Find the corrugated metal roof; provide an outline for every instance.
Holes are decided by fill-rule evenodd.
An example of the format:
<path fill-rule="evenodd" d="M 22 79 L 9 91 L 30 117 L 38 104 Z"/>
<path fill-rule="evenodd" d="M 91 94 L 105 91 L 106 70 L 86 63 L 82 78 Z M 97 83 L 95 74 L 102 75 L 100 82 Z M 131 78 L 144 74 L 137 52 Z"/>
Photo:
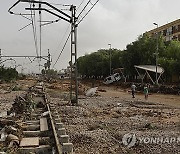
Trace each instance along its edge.
<path fill-rule="evenodd" d="M 145 70 L 153 72 L 156 72 L 156 66 L 152 65 L 135 65 L 134 67 Z M 158 66 L 157 67 L 157 73 L 163 73 L 164 71 L 164 69 L 162 67 Z"/>

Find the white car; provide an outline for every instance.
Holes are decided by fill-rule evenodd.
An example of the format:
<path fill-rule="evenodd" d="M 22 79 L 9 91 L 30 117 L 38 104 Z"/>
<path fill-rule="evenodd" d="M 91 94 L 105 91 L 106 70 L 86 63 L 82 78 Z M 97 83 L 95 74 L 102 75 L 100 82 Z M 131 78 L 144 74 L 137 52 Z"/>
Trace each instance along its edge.
<path fill-rule="evenodd" d="M 115 73 L 115 74 L 109 76 L 105 78 L 104 82 L 102 83 L 106 84 L 110 84 L 116 81 L 119 81 L 121 79 L 121 75 L 120 77 L 119 73 Z"/>

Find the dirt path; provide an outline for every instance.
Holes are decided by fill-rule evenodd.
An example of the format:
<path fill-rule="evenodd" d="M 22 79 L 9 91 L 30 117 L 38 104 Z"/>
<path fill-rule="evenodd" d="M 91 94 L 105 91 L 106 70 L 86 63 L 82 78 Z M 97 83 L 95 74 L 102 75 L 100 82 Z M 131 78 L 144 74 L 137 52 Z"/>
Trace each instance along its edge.
<path fill-rule="evenodd" d="M 124 100 L 131 100 L 142 101 L 146 101 L 155 103 L 159 103 L 172 106 L 174 107 L 178 107 L 179 109 L 180 105 L 180 96 L 176 95 L 160 94 L 152 94 L 150 93 L 148 100 L 145 100 L 144 95 L 141 93 L 136 93 L 136 98 L 134 99 L 132 98 L 130 90 L 128 93 L 128 90 L 116 89 L 115 89 L 108 87 L 100 87 L 100 89 L 104 89 L 107 91 L 105 92 L 100 92 L 100 95 L 104 97 L 118 97 Z"/>

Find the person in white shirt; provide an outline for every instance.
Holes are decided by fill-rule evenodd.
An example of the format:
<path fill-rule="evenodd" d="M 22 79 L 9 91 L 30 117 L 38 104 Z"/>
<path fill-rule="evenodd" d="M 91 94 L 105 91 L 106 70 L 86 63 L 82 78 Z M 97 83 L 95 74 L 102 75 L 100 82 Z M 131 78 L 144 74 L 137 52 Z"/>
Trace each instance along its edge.
<path fill-rule="evenodd" d="M 132 83 L 131 88 L 132 94 L 132 98 L 135 98 L 135 95 L 136 87 L 134 83 Z"/>

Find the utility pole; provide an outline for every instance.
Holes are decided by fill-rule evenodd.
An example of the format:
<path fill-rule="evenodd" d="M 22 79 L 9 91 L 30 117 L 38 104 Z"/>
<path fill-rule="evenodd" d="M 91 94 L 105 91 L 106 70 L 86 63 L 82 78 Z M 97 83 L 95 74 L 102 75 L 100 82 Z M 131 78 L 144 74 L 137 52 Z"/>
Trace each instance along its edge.
<path fill-rule="evenodd" d="M 1 55 L 2 57 L 2 53 L 1 52 L 2 52 L 0 48 L 0 64 L 1 64 L 2 59 Z"/>
<path fill-rule="evenodd" d="M 158 30 L 157 32 L 156 37 L 157 41 L 156 39 L 157 43 L 156 46 L 156 50 L 155 54 L 156 60 L 155 59 L 156 63 L 156 85 L 158 85 L 158 75 L 157 71 L 158 59 L 158 47 L 159 49 L 158 42 Z M 158 28 L 158 24 L 156 23 L 152 23 L 157 26 L 157 30 Z"/>
<path fill-rule="evenodd" d="M 71 70 L 71 79 L 70 94 L 70 98 L 71 102 L 74 106 L 75 103 L 77 106 L 78 102 L 78 86 L 77 73 L 78 75 L 77 68 L 77 27 L 76 20 L 77 22 L 76 13 L 76 6 L 71 5 L 70 10 L 72 15 L 71 22 L 71 64 L 70 62 Z M 75 82 L 75 98 L 73 98 L 73 82 Z"/>
<path fill-rule="evenodd" d="M 48 70 L 50 70 L 51 60 L 51 56 L 48 48 L 48 54 L 47 58 L 48 56 L 47 64 Z"/>
<path fill-rule="evenodd" d="M 51 3 L 41 1 L 33 0 L 18 0 L 13 6 L 9 8 L 8 12 L 11 14 L 15 14 L 16 13 L 12 12 L 12 9 L 21 2 L 30 3 L 36 4 L 40 4 L 45 5 L 48 7 L 50 7 L 50 9 L 43 8 L 43 7 L 39 5 L 39 7 L 38 8 L 32 7 L 34 8 L 25 8 L 25 10 L 35 10 L 42 11 L 42 10 L 47 12 L 65 21 L 70 23 L 71 25 L 71 60 L 70 64 L 71 68 L 71 77 L 70 94 L 70 99 L 72 104 L 78 104 L 78 85 L 77 74 L 78 76 L 77 67 L 77 24 L 78 26 L 77 22 L 76 11 L 76 6 L 72 5 L 71 5 L 70 9 L 71 13 L 71 16 L 67 14 L 50 4 Z M 76 98 L 73 98 L 73 91 L 74 89 L 75 97 Z M 75 82 L 75 86 L 73 90 L 73 81 Z M 50 62 L 50 59 L 47 61 Z M 54 11 L 57 11 L 55 12 L 52 12 Z M 57 12 L 58 12 L 58 14 L 56 13 Z M 52 11 L 50 10 L 54 10 Z M 40 57 L 42 57 L 41 55 Z"/>
<path fill-rule="evenodd" d="M 41 4 L 39 4 L 39 10 L 40 8 L 39 13 L 39 18 L 40 22 L 39 26 L 40 30 L 39 37 L 40 41 L 39 39 L 39 45 L 40 55 L 41 57 L 42 47 L 42 28 L 41 23 L 42 19 L 41 8 Z M 41 1 L 42 0 L 40 0 L 40 1 Z M 41 60 L 41 59 L 40 58 L 40 60 Z"/>
<path fill-rule="evenodd" d="M 109 45 L 109 55 L 110 67 L 110 76 L 111 74 L 111 69 L 112 65 L 111 67 L 112 63 L 112 59 L 111 61 L 112 57 L 112 54 L 111 51 L 112 53 L 111 48 L 111 44 L 107 44 Z"/>

